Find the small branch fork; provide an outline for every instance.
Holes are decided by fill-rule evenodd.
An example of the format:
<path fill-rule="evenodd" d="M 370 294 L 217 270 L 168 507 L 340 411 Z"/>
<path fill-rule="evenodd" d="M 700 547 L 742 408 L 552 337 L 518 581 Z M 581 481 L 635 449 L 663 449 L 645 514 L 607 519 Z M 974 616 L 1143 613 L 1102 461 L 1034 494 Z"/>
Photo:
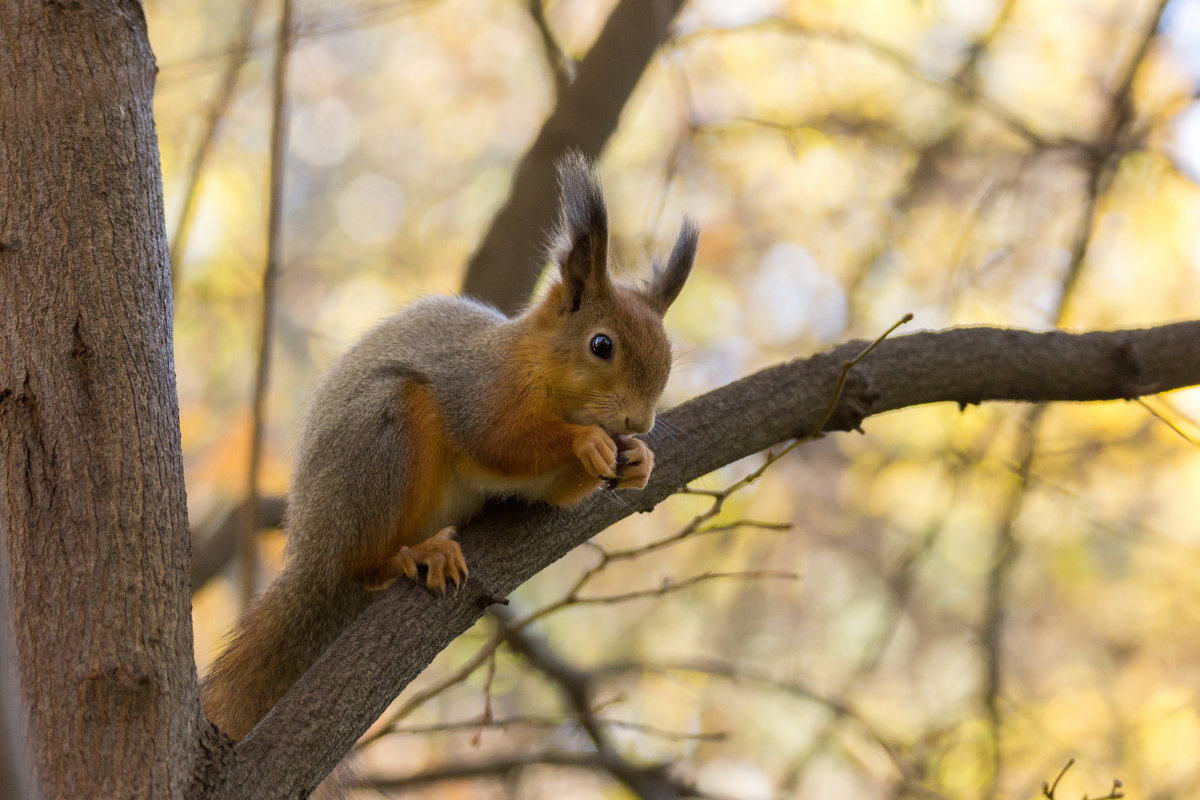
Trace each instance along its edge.
<path fill-rule="evenodd" d="M 1064 766 L 1052 783 L 1043 783 L 1042 796 L 1048 800 L 1058 800 L 1056 792 L 1060 782 L 1067 772 L 1075 763 L 1075 759 L 1071 758 Z M 1123 790 L 1123 783 L 1118 779 L 1114 779 L 1109 793 L 1102 797 L 1090 798 L 1085 794 L 1082 800 L 1118 800 L 1125 797 Z"/>

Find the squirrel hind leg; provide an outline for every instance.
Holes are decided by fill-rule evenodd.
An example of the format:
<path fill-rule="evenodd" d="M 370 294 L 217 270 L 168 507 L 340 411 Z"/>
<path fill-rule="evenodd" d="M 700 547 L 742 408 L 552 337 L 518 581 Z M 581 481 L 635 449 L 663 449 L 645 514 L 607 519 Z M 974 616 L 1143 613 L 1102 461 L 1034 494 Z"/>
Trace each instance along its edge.
<path fill-rule="evenodd" d="M 404 546 L 389 560 L 379 576 L 367 584 L 367 588 L 376 591 L 386 588 L 402 575 L 419 582 L 419 567 L 424 566 L 426 570 L 425 584 L 431 590 L 439 594 L 445 593 L 447 580 L 452 581 L 457 588 L 464 583 L 469 573 L 460 546 L 453 538 L 457 531 L 455 527 L 449 525 L 433 536 L 411 547 Z"/>

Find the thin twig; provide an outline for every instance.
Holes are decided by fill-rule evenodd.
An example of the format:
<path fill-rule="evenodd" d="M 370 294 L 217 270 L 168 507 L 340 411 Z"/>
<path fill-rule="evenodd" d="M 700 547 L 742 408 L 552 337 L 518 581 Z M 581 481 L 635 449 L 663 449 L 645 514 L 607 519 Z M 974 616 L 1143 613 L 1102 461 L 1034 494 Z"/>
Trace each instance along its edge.
<path fill-rule="evenodd" d="M 586 753 L 582 754 L 555 752 L 508 755 L 474 763 L 462 762 L 441 766 L 405 777 L 362 782 L 361 786 L 390 791 L 409 789 L 438 782 L 476 778 L 504 778 L 517 771 L 536 766 L 553 766 L 613 773 L 614 764 L 611 758 L 599 753 Z M 713 797 L 689 786 L 674 785 L 671 797 L 709 798 Z"/>
<path fill-rule="evenodd" d="M 1052 784 L 1043 783 L 1042 796 L 1048 800 L 1057 800 L 1056 792 L 1060 782 L 1069 769 L 1076 763 L 1074 758 L 1070 758 L 1055 779 Z M 1118 779 L 1114 779 L 1109 793 L 1102 797 L 1090 798 L 1090 800 L 1119 800 L 1125 797 L 1123 790 L 1123 783 Z M 1089 800 L 1089 796 L 1085 794 L 1082 800 Z"/>
<path fill-rule="evenodd" d="M 779 523 L 749 520 L 738 520 L 727 524 L 698 528 L 690 524 L 676 533 L 669 536 L 638 547 L 609 551 L 600 549 L 606 562 L 636 559 L 648 554 L 664 549 L 687 539 L 710 534 L 728 532 L 745 528 L 759 530 L 781 532 L 793 529 L 792 523 Z"/>
<path fill-rule="evenodd" d="M 1069 759 L 1053 782 L 1053 784 L 1043 784 L 1043 795 L 1050 800 L 1055 800 L 1055 793 L 1060 782 L 1067 772 L 1075 763 L 1075 759 L 1073 757 Z"/>
<path fill-rule="evenodd" d="M 1153 416 L 1160 421 L 1190 444 L 1200 447 L 1200 441 L 1190 435 L 1174 422 L 1148 404 L 1144 398 L 1137 398 L 1136 402 L 1140 405 Z"/>
<path fill-rule="evenodd" d="M 568 724 L 579 724 L 578 715 L 568 714 L 560 717 L 524 715 L 492 719 L 485 723 L 475 719 L 410 727 L 394 727 L 387 732 L 394 734 L 423 735 L 479 729 L 505 729 L 515 727 L 548 728 L 555 729 Z M 716 742 L 728 740 L 729 734 L 725 732 L 687 732 L 666 729 L 642 723 L 597 716 L 597 720 L 605 726 L 623 729 L 670 741 L 699 741 Z"/>
<path fill-rule="evenodd" d="M 480 718 L 476 723 L 476 729 L 472 739 L 472 744 L 477 747 L 480 742 L 483 728 L 494 722 L 494 716 L 492 702 L 492 688 L 496 673 L 496 653 L 494 650 L 487 659 L 487 669 L 483 687 L 484 707 Z"/>
<path fill-rule="evenodd" d="M 503 641 L 503 636 L 497 635 L 489 639 L 472 657 L 468 659 L 456 670 L 435 683 L 416 692 L 402 705 L 389 715 L 386 721 L 377 730 L 362 737 L 357 746 L 365 747 L 384 737 L 395 730 L 401 721 L 423 704 L 454 686 L 464 682 L 491 658 Z"/>
<path fill-rule="evenodd" d="M 638 590 L 615 594 L 586 597 L 576 597 L 571 601 L 575 605 L 607 605 L 654 597 L 659 597 L 714 580 L 733 578 L 750 580 L 763 579 L 799 580 L 799 575 L 793 572 L 776 570 L 750 570 L 729 572 L 708 572 L 678 581 L 665 578 L 658 588 Z"/>
<path fill-rule="evenodd" d="M 545 52 L 546 60 L 550 66 L 554 81 L 557 94 L 561 94 L 564 88 L 574 80 L 575 72 L 575 62 L 560 46 L 545 16 L 544 0 L 528 0 L 528 7 L 530 15 L 538 32 Z"/>
<path fill-rule="evenodd" d="M 611 664 L 597 669 L 592 673 L 598 676 L 628 672 L 656 673 L 675 672 L 687 672 L 724 679 L 739 684 L 747 684 L 778 692 L 824 707 L 835 716 L 853 721 L 889 757 L 899 774 L 909 778 L 916 773 L 912 765 L 904 760 L 904 746 L 889 739 L 875 728 L 849 701 L 826 694 L 799 680 L 783 681 L 767 675 L 754 672 L 752 668 L 723 662 L 698 660 L 693 662 L 659 663 L 634 662 Z"/>
<path fill-rule="evenodd" d="M 1033 463 L 1037 452 L 1039 432 L 1047 406 L 1039 403 L 1026 411 L 1023 432 L 1017 445 L 1018 457 L 1017 479 L 1010 491 L 996 536 L 994 567 L 989 571 L 982 637 L 984 643 L 985 667 L 983 699 L 992 735 L 992 770 L 988 794 L 995 794 L 1004 765 L 1003 720 L 1000 703 L 1003 677 L 1003 620 L 1007 605 L 1009 576 L 1020 552 L 1021 544 L 1016 534 L 1016 524 L 1028 496 Z M 1088 258 L 1101 199 L 1107 190 L 1116 166 L 1125 153 L 1133 120 L 1130 95 L 1133 82 L 1149 51 L 1150 43 L 1156 35 L 1166 3 L 1161 0 L 1144 28 L 1136 50 L 1110 103 L 1104 129 L 1090 149 L 1096 156 L 1088 162 L 1086 196 L 1084 210 L 1076 226 L 1070 256 L 1053 315 L 1053 323 L 1057 327 L 1063 323 Z"/>
<path fill-rule="evenodd" d="M 864 359 L 884 340 L 899 327 L 909 322 L 914 318 L 912 313 L 908 312 L 878 337 L 855 357 L 843 363 L 835 388 L 831 396 L 827 407 L 820 421 L 808 435 L 807 439 L 818 438 L 832 417 L 841 398 L 850 370 Z M 788 446 L 788 450 L 797 444 L 798 440 Z"/>

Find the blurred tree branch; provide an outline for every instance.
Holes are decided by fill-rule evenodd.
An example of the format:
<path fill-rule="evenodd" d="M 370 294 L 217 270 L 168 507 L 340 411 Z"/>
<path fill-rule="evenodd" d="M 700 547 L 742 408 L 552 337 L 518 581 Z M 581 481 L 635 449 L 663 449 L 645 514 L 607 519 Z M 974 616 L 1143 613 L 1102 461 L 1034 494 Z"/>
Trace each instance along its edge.
<path fill-rule="evenodd" d="M 346 632 L 257 727 L 234 748 L 235 760 L 218 797 L 286 797 L 315 786 L 395 697 L 445 647 L 482 615 L 486 606 L 604 528 L 636 511 L 648 511 L 688 481 L 785 440 L 806 434 L 822 419 L 843 364 L 861 351 L 864 343 L 852 341 L 824 354 L 775 366 L 698 397 L 662 416 L 676 434 L 653 433 L 648 437 L 659 464 L 645 492 L 622 494 L 622 503 L 605 494 L 566 511 L 515 504 L 495 505 L 461 532 L 460 541 L 473 572 L 463 592 L 437 599 L 413 583 L 400 582 L 384 593 Z M 855 367 L 826 430 L 856 430 L 869 415 L 927 403 L 952 401 L 964 408 L 987 400 L 1074 401 L 1125 399 L 1200 383 L 1200 320 L 1146 329 L 1078 334 L 979 328 L 920 333 L 883 342 L 867 360 Z"/>
<path fill-rule="evenodd" d="M 217 91 L 209 106 L 202 131 L 187 169 L 179 213 L 173 233 L 170 238 L 169 257 L 172 273 L 172 295 L 178 297 L 183 267 L 198 189 L 216 137 L 216 132 L 231 104 L 241 71 L 249 56 L 251 36 L 261 0 L 246 0 L 239 25 L 233 36 Z"/>
<path fill-rule="evenodd" d="M 193 552 L 190 567 L 191 592 L 196 592 L 227 565 L 237 549 L 238 538 L 247 512 L 245 506 L 251 501 L 247 501 L 223 510 L 214 521 L 198 526 L 199 534 L 193 533 Z M 282 497 L 257 497 L 256 502 L 255 520 L 260 529 L 282 528 L 286 503 Z"/>
<path fill-rule="evenodd" d="M 615 8 L 594 45 L 578 65 L 574 81 L 561 92 L 554 110 L 542 127 L 538 136 L 514 170 L 510 193 L 469 261 L 462 292 L 492 303 L 510 313 L 527 303 L 543 263 L 544 239 L 558 212 L 558 190 L 553 162 L 568 148 L 573 146 L 594 160 L 616 128 L 620 113 L 654 53 L 666 37 L 683 0 L 624 0 Z"/>
<path fill-rule="evenodd" d="M 400 778 L 373 781 L 368 785 L 379 791 L 392 791 L 410 789 L 446 781 L 493 777 L 503 777 L 517 771 L 536 766 L 552 766 L 611 772 L 622 769 L 623 763 L 596 753 L 541 752 L 496 757 L 481 761 L 456 763 Z M 690 793 L 682 796 L 694 797 L 703 796 Z"/>
<path fill-rule="evenodd" d="M 557 41 L 545 15 L 545 0 L 529 0 L 528 5 L 530 16 L 538 31 L 545 54 L 545 59 L 554 79 L 556 94 L 561 95 L 567 90 L 575 75 L 576 63 L 561 47 Z"/>
<path fill-rule="evenodd" d="M 282 0 L 277 28 L 276 45 L 272 76 L 270 142 L 268 172 L 268 204 L 265 263 L 262 275 L 261 308 L 259 319 L 259 338 L 251 405 L 251 429 L 247 471 L 247 502 L 243 504 L 238 546 L 239 562 L 239 595 L 243 606 L 249 604 L 257 587 L 257 550 L 259 526 L 256 516 L 266 419 L 266 400 L 269 384 L 275 315 L 277 275 L 281 267 L 282 253 L 284 186 L 289 125 L 287 80 L 293 33 L 293 5 L 291 0 Z"/>
<path fill-rule="evenodd" d="M 993 565 L 988 575 L 984 618 L 980 632 L 984 655 L 984 672 L 982 699 L 991 734 L 991 773 L 988 794 L 996 794 L 1005 766 L 1005 715 L 1002 706 L 1002 687 L 1004 676 L 1004 622 L 1008 606 L 1011 574 L 1023 547 L 1018 537 L 1017 521 L 1026 504 L 1030 482 L 1039 447 L 1041 429 L 1047 406 L 1039 403 L 1026 411 L 1016 447 L 1016 477 L 1008 491 L 995 532 Z M 1135 116 L 1130 97 L 1134 83 L 1158 31 L 1167 0 L 1160 0 L 1145 22 L 1134 52 L 1122 72 L 1095 140 L 1085 152 L 1086 183 L 1084 207 L 1075 228 L 1069 261 L 1061 282 L 1053 316 L 1054 325 L 1062 325 L 1088 258 L 1100 204 L 1121 161 L 1129 151 L 1134 138 Z"/>
<path fill-rule="evenodd" d="M 556 652 L 546 640 L 519 623 L 519 617 L 512 608 L 497 605 L 489 613 L 499 625 L 509 646 L 555 685 L 595 748 L 595 753 L 610 773 L 636 796 L 645 800 L 696 795 L 694 787 L 680 786 L 666 776 L 668 764 L 653 764 L 647 767 L 637 765 L 621 756 L 605 727 L 596 716 L 593 707 L 593 681 L 590 673 L 571 664 Z"/>

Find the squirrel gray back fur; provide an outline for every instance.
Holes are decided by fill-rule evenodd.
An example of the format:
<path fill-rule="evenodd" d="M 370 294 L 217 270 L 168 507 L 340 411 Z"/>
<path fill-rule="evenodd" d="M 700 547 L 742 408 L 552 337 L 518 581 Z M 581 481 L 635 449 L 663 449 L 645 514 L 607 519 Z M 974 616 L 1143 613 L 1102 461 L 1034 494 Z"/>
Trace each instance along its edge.
<path fill-rule="evenodd" d="M 297 459 L 288 512 L 289 557 L 314 557 L 318 563 L 305 564 L 305 569 L 327 571 L 335 563 L 333 547 L 343 550 L 354 545 L 354 531 L 377 530 L 395 523 L 390 517 L 402 513 L 398 503 L 360 503 L 363 496 L 397 498 L 410 477 L 411 434 L 397 418 L 403 412 L 401 387 L 409 380 L 428 384 L 447 423 L 448 430 L 461 436 L 460 447 L 487 423 L 481 414 L 485 390 L 498 379 L 502 365 L 499 355 L 512 338 L 509 318 L 490 306 L 465 297 L 433 297 L 422 300 L 377 325 L 338 360 L 319 384 L 309 411 Z M 323 546 L 310 546 L 311 538 L 319 536 Z M 366 514 L 385 515 L 386 519 L 365 518 Z"/>

